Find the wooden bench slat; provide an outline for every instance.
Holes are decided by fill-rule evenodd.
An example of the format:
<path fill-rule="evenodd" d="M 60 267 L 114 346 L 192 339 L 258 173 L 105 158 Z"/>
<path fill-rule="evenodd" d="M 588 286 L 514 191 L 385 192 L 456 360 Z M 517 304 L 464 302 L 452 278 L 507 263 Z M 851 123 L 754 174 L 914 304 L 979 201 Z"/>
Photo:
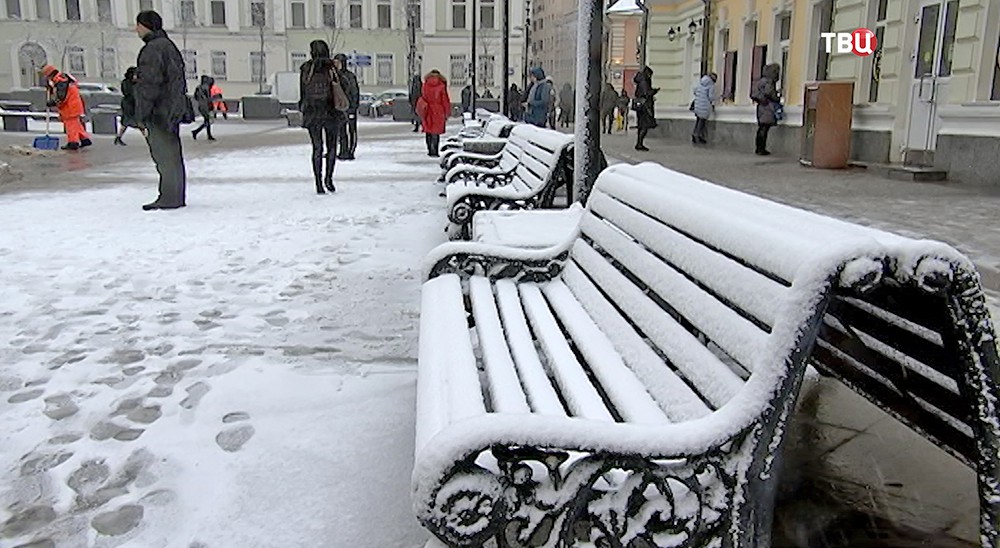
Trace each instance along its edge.
<path fill-rule="evenodd" d="M 769 327 L 773 326 L 778 312 L 777 308 L 783 300 L 787 288 L 771 279 L 728 258 L 681 234 L 646 214 L 603 193 L 595 193 L 590 199 L 591 214 L 595 214 L 639 240 L 663 259 L 689 277 L 699 281 L 717 295 L 727 299 L 757 320 Z"/>
<path fill-rule="evenodd" d="M 477 276 L 470 279 L 470 298 L 487 377 L 489 381 L 488 386 L 493 411 L 505 413 L 526 413 L 531 411 L 521 387 L 504 334 L 490 281 L 486 278 Z"/>
<path fill-rule="evenodd" d="M 516 284 L 511 280 L 497 280 L 496 285 L 497 297 L 502 321 L 508 338 L 508 342 L 520 379 L 528 398 L 530 406 L 535 413 L 549 415 L 566 416 L 566 412 L 539 358 L 521 303 Z"/>
<path fill-rule="evenodd" d="M 767 355 L 766 349 L 767 337 L 765 332 L 678 272 L 670 268 L 625 234 L 592 216 L 585 215 L 581 223 L 581 231 L 627 269 L 646 286 L 666 300 L 684 319 L 747 370 L 753 371 L 756 361 Z"/>
<path fill-rule="evenodd" d="M 584 243 L 578 241 L 573 251 L 573 257 L 583 271 L 589 276 L 627 313 L 629 318 L 660 350 L 670 361 L 690 386 L 716 409 L 728 402 L 743 386 L 743 380 L 638 287 L 604 259 L 599 253 Z"/>
<path fill-rule="evenodd" d="M 556 321 L 538 285 L 531 283 L 520 284 L 521 298 L 535 335 L 535 339 L 541 344 L 548 361 L 550 374 L 556 379 L 562 396 L 574 416 L 600 421 L 613 422 L 615 418 L 590 380 L 568 344 L 565 335 Z"/>
<path fill-rule="evenodd" d="M 543 286 L 543 292 L 590 370 L 614 407 L 624 421 L 649 424 L 659 424 L 667 422 L 667 416 L 647 391 L 644 385 L 626 365 L 612 343 L 596 324 L 563 282 L 551 282 Z"/>
<path fill-rule="evenodd" d="M 708 416 L 712 411 L 692 389 L 665 364 L 664 360 L 636 330 L 622 314 L 580 269 L 576 263 L 569 263 L 563 272 L 563 280 L 592 319 L 612 342 L 624 361 L 639 379 L 667 416 L 673 422 L 681 422 Z"/>

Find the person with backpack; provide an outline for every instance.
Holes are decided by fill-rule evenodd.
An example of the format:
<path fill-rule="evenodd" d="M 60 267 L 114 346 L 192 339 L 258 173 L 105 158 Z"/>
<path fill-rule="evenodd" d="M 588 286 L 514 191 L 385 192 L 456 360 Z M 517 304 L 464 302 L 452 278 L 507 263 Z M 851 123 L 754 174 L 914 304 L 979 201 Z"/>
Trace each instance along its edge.
<path fill-rule="evenodd" d="M 114 140 L 114 144 L 120 146 L 126 146 L 123 140 L 124 134 L 128 128 L 136 126 L 135 117 L 135 102 L 134 91 L 136 71 L 136 67 L 130 67 L 126 71 L 120 84 L 120 88 L 123 96 L 120 103 L 121 109 L 121 126 Z"/>
<path fill-rule="evenodd" d="M 341 129 L 346 120 L 346 114 L 349 104 L 339 104 L 334 87 L 341 84 L 338 73 L 331 58 L 328 44 L 322 40 L 315 40 L 310 43 L 310 59 L 300 67 L 300 100 L 299 109 L 303 117 L 303 125 L 308 131 L 312 146 L 312 164 L 316 193 L 326 195 L 326 191 L 335 192 L 333 176 L 337 155 L 337 146 Z M 326 170 L 324 175 L 324 141 L 325 145 Z"/>
<path fill-rule="evenodd" d="M 360 90 L 356 76 L 348 67 L 348 59 L 345 54 L 339 53 L 332 58 L 335 70 L 349 103 L 344 122 L 340 131 L 338 159 L 349 161 L 355 160 L 355 155 L 358 141 L 357 116 L 360 105 Z"/>
<path fill-rule="evenodd" d="M 447 80 L 438 70 L 433 70 L 425 77 L 421 92 L 421 96 L 417 104 L 417 112 L 421 119 L 429 157 L 439 158 L 440 136 L 445 133 L 447 121 L 451 111 L 451 100 L 449 96 Z"/>
<path fill-rule="evenodd" d="M 215 141 L 211 131 L 213 107 L 212 109 L 211 89 L 214 84 L 214 79 L 206 75 L 202 75 L 200 84 L 196 89 L 194 93 L 194 99 L 199 113 L 203 118 L 203 122 L 199 127 L 192 131 L 193 138 L 197 140 L 198 135 L 202 130 L 206 131 L 208 140 Z"/>

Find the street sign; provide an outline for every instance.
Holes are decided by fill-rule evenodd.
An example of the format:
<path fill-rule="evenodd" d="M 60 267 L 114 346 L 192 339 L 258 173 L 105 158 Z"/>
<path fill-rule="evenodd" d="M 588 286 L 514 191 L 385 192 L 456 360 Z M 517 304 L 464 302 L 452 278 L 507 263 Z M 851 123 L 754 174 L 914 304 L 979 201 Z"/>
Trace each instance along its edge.
<path fill-rule="evenodd" d="M 372 66 L 372 58 L 370 55 L 354 53 L 348 56 L 348 65 L 355 66 L 368 67 Z"/>

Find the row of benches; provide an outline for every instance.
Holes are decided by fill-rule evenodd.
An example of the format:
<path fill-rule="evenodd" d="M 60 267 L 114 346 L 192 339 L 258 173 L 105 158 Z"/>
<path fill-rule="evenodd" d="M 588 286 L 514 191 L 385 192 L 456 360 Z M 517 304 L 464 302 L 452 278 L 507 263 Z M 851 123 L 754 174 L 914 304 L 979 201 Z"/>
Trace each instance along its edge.
<path fill-rule="evenodd" d="M 439 539 L 451 547 L 577 546 L 642 547 L 687 546 L 769 547 L 772 515 L 787 428 L 807 367 L 837 378 L 978 472 L 982 547 L 998 547 L 1000 508 L 1000 367 L 994 330 L 973 263 L 948 245 L 910 239 L 817 215 L 730 190 L 651 164 L 606 168 L 563 241 L 541 249 L 465 241 L 443 244 L 428 257 L 421 312 L 414 495 L 416 517 Z M 569 145 L 519 125 L 513 128 L 499 157 L 456 152 L 443 160 L 451 222 L 462 228 L 455 237 L 469 239 L 471 218 L 501 201 L 530 209 L 535 205 L 515 180 L 523 181 L 535 196 L 546 169 L 554 176 Z"/>

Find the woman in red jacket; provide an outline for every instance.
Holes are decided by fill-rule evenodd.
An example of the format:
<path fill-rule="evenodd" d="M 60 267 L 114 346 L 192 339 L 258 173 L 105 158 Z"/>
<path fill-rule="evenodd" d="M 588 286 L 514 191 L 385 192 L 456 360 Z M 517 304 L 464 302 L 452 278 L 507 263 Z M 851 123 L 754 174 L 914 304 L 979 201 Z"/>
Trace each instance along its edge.
<path fill-rule="evenodd" d="M 422 87 L 421 96 L 417 103 L 417 113 L 421 120 L 425 136 L 429 157 L 439 157 L 439 151 L 440 136 L 445 132 L 446 123 L 451 111 L 451 102 L 448 92 L 447 79 L 437 70 L 433 70 L 425 77 Z"/>

